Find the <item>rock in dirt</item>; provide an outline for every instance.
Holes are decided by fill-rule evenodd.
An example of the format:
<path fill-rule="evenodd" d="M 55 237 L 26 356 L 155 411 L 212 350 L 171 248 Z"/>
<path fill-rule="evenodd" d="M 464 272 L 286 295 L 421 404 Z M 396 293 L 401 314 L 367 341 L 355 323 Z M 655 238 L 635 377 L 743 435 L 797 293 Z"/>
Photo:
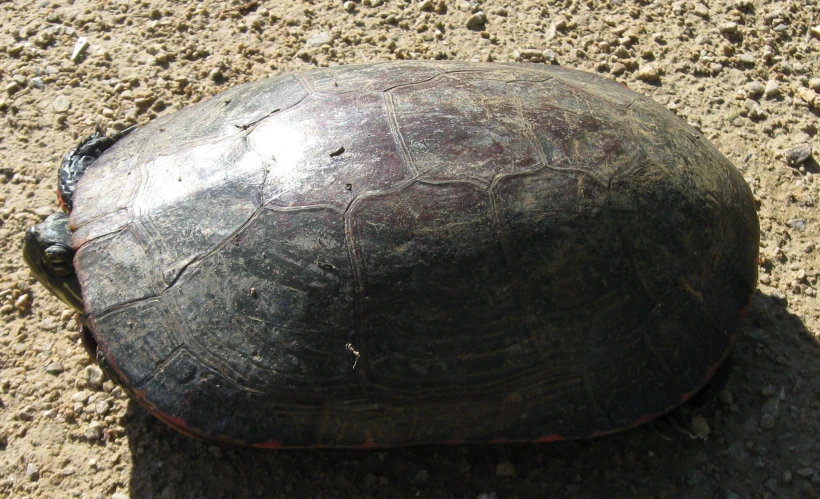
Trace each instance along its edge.
<path fill-rule="evenodd" d="M 103 434 L 103 429 L 101 424 L 96 421 L 92 421 L 86 428 L 83 433 L 83 436 L 88 440 L 96 441 L 101 439 Z"/>
<path fill-rule="evenodd" d="M 71 105 L 71 101 L 68 97 L 64 96 L 59 96 L 53 101 L 53 106 L 54 110 L 58 113 L 65 113 L 70 109 Z"/>
<path fill-rule="evenodd" d="M 46 372 L 52 375 L 57 375 L 61 374 L 64 370 L 63 364 L 58 361 L 50 363 L 44 368 Z"/>
<path fill-rule="evenodd" d="M 100 367 L 94 364 L 91 364 L 85 368 L 86 382 L 91 386 L 98 388 L 102 385 L 105 380 L 104 374 Z"/>
<path fill-rule="evenodd" d="M 31 297 L 28 293 L 24 293 L 15 300 L 14 307 L 21 312 L 26 310 L 29 306 L 31 302 Z"/>
<path fill-rule="evenodd" d="M 329 44 L 331 41 L 331 37 L 329 33 L 323 31 L 319 33 L 313 35 L 307 40 L 306 45 L 310 47 L 318 47 L 325 44 Z"/>
<path fill-rule="evenodd" d="M 471 16 L 467 19 L 466 24 L 467 28 L 472 29 L 477 29 L 482 27 L 486 22 L 486 16 L 483 11 L 479 11 Z"/>
<path fill-rule="evenodd" d="M 91 394 L 87 391 L 81 391 L 73 394 L 70 399 L 73 402 L 83 403 L 83 404 L 89 399 L 90 395 Z"/>
<path fill-rule="evenodd" d="M 798 218 L 796 219 L 792 219 L 787 221 L 787 225 L 791 228 L 803 232 L 807 227 L 807 220 L 803 218 Z"/>
<path fill-rule="evenodd" d="M 746 84 L 745 87 L 748 97 L 753 98 L 757 98 L 764 94 L 765 88 L 763 84 L 757 81 L 751 81 Z"/>
<path fill-rule="evenodd" d="M 660 77 L 660 73 L 658 69 L 655 65 L 649 64 L 641 67 L 638 71 L 636 75 L 638 79 L 649 83 L 658 81 Z"/>
<path fill-rule="evenodd" d="M 765 401 L 761 409 L 761 414 L 760 427 L 767 429 L 772 429 L 775 425 L 775 421 L 779 413 L 779 396 L 772 396 Z"/>
<path fill-rule="evenodd" d="M 37 481 L 40 477 L 40 473 L 39 469 L 36 465 L 32 463 L 28 463 L 26 467 L 25 475 L 32 481 Z"/>
<path fill-rule="evenodd" d="M 78 62 L 82 57 L 89 45 L 88 39 L 85 37 L 80 37 L 75 44 L 70 58 L 72 62 Z"/>
<path fill-rule="evenodd" d="M 746 99 L 744 106 L 747 112 L 748 116 L 752 119 L 761 119 L 767 117 L 767 113 L 766 112 L 757 101 L 750 99 Z"/>
<path fill-rule="evenodd" d="M 783 152 L 787 164 L 791 166 L 798 166 L 809 158 L 812 153 L 812 148 L 810 144 L 806 143 L 802 143 L 792 147 Z"/>
<path fill-rule="evenodd" d="M 516 473 L 516 469 L 514 464 L 507 461 L 502 461 L 497 464 L 496 469 L 496 475 L 499 476 L 510 477 L 514 477 Z"/>
<path fill-rule="evenodd" d="M 692 430 L 694 434 L 703 439 L 707 438 L 711 432 L 710 426 L 706 418 L 700 415 L 696 415 L 692 420 L 690 424 Z"/>
<path fill-rule="evenodd" d="M 768 80 L 764 90 L 764 92 L 767 98 L 774 98 L 780 95 L 780 91 L 778 81 L 772 79 Z"/>

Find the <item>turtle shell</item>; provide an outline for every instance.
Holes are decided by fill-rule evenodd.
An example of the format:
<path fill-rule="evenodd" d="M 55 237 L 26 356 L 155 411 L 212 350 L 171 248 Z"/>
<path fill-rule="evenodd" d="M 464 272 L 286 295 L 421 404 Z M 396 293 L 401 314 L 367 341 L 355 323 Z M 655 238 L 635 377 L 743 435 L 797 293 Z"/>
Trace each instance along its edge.
<path fill-rule="evenodd" d="M 438 442 L 548 441 L 601 435 L 643 423 L 675 407 L 704 385 L 727 355 L 756 283 L 759 230 L 752 194 L 741 175 L 701 134 L 659 105 L 617 83 L 590 74 L 542 65 L 394 62 L 314 70 L 242 85 L 135 130 L 104 153 L 79 182 L 71 215 L 76 266 L 91 331 L 106 369 L 158 417 L 184 432 L 209 439 L 264 447 L 385 446 Z"/>

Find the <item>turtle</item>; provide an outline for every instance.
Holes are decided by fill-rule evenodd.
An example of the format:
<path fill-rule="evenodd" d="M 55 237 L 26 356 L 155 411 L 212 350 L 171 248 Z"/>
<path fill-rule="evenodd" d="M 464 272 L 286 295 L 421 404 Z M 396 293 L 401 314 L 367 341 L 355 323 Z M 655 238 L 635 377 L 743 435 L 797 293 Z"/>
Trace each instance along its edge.
<path fill-rule="evenodd" d="M 109 140 L 94 134 L 64 159 L 60 176 L 61 200 L 70 213 L 56 213 L 26 233 L 23 254 L 37 279 L 80 313 L 85 341 L 107 374 L 153 414 L 177 430 L 205 440 L 266 448 L 369 447 L 486 442 L 545 442 L 601 436 L 635 427 L 674 409 L 704 387 L 730 352 L 756 286 L 759 230 L 754 198 L 742 175 L 701 133 L 659 104 L 610 79 L 558 66 L 520 64 L 402 61 L 320 68 L 243 84 Z"/>

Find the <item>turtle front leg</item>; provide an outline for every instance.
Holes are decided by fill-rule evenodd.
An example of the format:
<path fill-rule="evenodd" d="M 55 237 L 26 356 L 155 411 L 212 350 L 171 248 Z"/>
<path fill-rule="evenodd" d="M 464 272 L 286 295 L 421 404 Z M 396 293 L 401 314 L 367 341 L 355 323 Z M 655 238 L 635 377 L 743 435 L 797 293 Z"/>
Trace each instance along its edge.
<path fill-rule="evenodd" d="M 66 212 L 70 212 L 73 206 L 72 201 L 76 185 L 89 166 L 91 166 L 102 153 L 109 148 L 117 141 L 132 131 L 136 127 L 132 126 L 120 132 L 107 136 L 97 130 L 91 135 L 86 138 L 72 151 L 63 158 L 58 174 L 58 193 L 60 204 Z"/>

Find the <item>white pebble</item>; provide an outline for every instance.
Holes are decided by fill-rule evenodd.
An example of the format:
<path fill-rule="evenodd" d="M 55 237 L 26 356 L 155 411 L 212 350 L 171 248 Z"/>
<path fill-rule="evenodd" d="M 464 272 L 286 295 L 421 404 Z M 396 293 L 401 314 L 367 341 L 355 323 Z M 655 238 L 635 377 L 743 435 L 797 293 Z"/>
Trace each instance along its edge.
<path fill-rule="evenodd" d="M 644 81 L 649 82 L 653 82 L 658 80 L 660 76 L 659 71 L 657 67 L 651 64 L 648 64 L 643 66 L 638 70 L 637 74 L 637 78 Z"/>
<path fill-rule="evenodd" d="M 764 93 L 768 99 L 769 98 L 777 97 L 780 93 L 779 85 L 777 81 L 773 79 L 767 81 L 764 91 Z"/>
<path fill-rule="evenodd" d="M 86 379 L 89 385 L 96 387 L 101 387 L 104 381 L 105 381 L 105 377 L 103 372 L 96 364 L 91 364 L 85 368 Z"/>
<path fill-rule="evenodd" d="M 88 47 L 89 43 L 87 37 L 80 37 L 77 41 L 72 52 L 70 58 L 73 62 L 77 62 L 78 60 Z"/>
<path fill-rule="evenodd" d="M 704 439 L 708 437 L 711 431 L 708 421 L 702 416 L 698 415 L 692 418 L 691 425 L 692 431 L 699 437 Z"/>
<path fill-rule="evenodd" d="M 101 440 L 103 433 L 103 429 L 101 424 L 96 421 L 92 421 L 84 431 L 84 437 L 88 440 Z"/>

